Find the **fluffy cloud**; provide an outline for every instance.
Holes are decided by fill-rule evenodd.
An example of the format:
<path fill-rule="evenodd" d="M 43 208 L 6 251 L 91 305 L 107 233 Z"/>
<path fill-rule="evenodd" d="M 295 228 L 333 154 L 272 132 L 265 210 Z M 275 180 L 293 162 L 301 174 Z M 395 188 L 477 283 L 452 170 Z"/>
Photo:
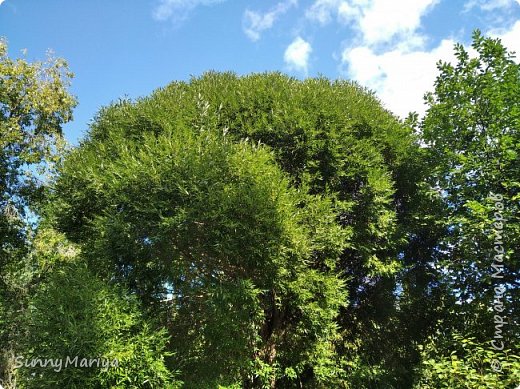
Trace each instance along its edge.
<path fill-rule="evenodd" d="M 517 60 L 520 56 L 520 21 L 516 21 L 516 22 L 511 29 L 507 30 L 502 29 L 494 30 L 489 31 L 489 35 L 494 36 L 492 37 L 500 38 L 502 42 L 509 51 L 516 51 Z"/>
<path fill-rule="evenodd" d="M 425 50 L 426 38 L 419 33 L 421 18 L 437 4 L 439 0 L 402 0 L 394 3 L 384 0 L 319 0 L 314 3 L 314 16 L 322 15 L 318 21 L 325 21 L 334 14 L 340 23 L 349 24 L 357 34 L 355 43 L 344 49 L 341 59 L 345 74 L 350 78 L 375 91 L 386 107 L 395 113 L 404 117 L 411 111 L 416 111 L 422 114 L 426 110 L 422 100 L 425 92 L 432 89 L 437 72 L 436 65 L 438 60 L 452 60 L 454 41 L 447 39 L 431 50 Z"/>
<path fill-rule="evenodd" d="M 408 35 L 416 30 L 420 25 L 420 19 L 425 14 L 437 3 L 437 0 L 405 0 L 390 2 L 386 0 L 374 0 L 366 7 L 361 7 L 360 12 L 362 16 L 359 20 L 359 28 L 363 36 L 363 40 L 369 44 L 375 44 L 389 41 L 397 35 L 405 34 Z"/>
<path fill-rule="evenodd" d="M 297 37 L 287 48 L 284 54 L 284 60 L 287 65 L 290 69 L 303 72 L 307 75 L 309 57 L 312 50 L 311 45 L 306 41 L 300 37 Z"/>
<path fill-rule="evenodd" d="M 479 8 L 485 11 L 491 11 L 496 10 L 502 8 L 508 8 L 516 4 L 520 4 L 520 0 L 470 0 L 465 3 L 464 7 L 464 11 L 469 11 L 475 8 Z"/>
<path fill-rule="evenodd" d="M 402 35 L 409 35 L 419 27 L 421 17 L 436 5 L 439 0 L 402 0 L 393 2 L 386 0 L 316 0 L 306 12 L 306 17 L 323 25 L 331 21 L 334 16 L 339 22 L 351 25 L 360 35 L 361 40 L 365 43 L 371 45 L 389 42 Z"/>
<path fill-rule="evenodd" d="M 152 14 L 155 20 L 162 21 L 171 20 L 175 22 L 179 22 L 187 18 L 187 17 L 192 10 L 198 6 L 203 5 L 205 6 L 226 1 L 227 0 L 160 0 L 158 5 L 153 9 Z"/>
<path fill-rule="evenodd" d="M 422 50 L 416 50 L 410 51 L 399 48 L 377 54 L 370 47 L 362 46 L 344 50 L 341 60 L 348 66 L 348 75 L 362 84 L 377 92 L 377 94 L 387 108 L 403 118 L 411 111 L 416 111 L 422 115 L 426 109 L 422 102 L 425 92 L 432 90 L 437 71 L 436 64 L 438 60 L 453 62 L 455 58 L 453 50 L 454 41 L 448 39 L 442 41 L 437 47 L 430 51 Z"/>
<path fill-rule="evenodd" d="M 306 12 L 306 17 L 311 20 L 316 21 L 323 25 L 331 21 L 333 16 L 337 11 L 339 7 L 343 1 L 337 0 L 316 0 L 310 8 Z"/>
<path fill-rule="evenodd" d="M 456 41 L 446 38 L 432 48 L 427 48 L 428 38 L 421 33 L 421 19 L 441 0 L 401 0 L 392 2 L 387 0 L 315 0 L 306 12 L 306 18 L 321 25 L 329 23 L 334 20 L 351 28 L 354 34 L 342 52 L 341 61 L 344 75 L 375 91 L 386 107 L 404 118 L 411 110 L 423 114 L 426 108 L 423 102 L 423 94 L 434 89 L 434 82 L 438 72 L 436 64 L 439 60 L 455 62 L 453 47 Z M 520 21 L 517 21 L 510 30 L 499 29 L 488 31 L 489 35 L 501 38 L 506 47 L 520 54 Z M 465 5 L 465 11 L 477 7 L 483 11 L 506 10 L 516 4 L 520 4 L 520 0 L 468 0 Z M 467 48 L 471 56 L 476 54 L 471 48 Z"/>
<path fill-rule="evenodd" d="M 245 11 L 243 19 L 243 27 L 246 34 L 251 40 L 256 41 L 260 39 L 261 32 L 271 28 L 276 20 L 285 13 L 292 7 L 297 5 L 297 0 L 289 0 L 287 1 L 278 3 L 278 4 L 265 13 L 248 10 Z"/>
<path fill-rule="evenodd" d="M 387 108 L 402 117 L 406 116 L 409 111 L 416 111 L 420 114 L 424 113 L 426 107 L 422 102 L 422 97 L 425 92 L 433 90 L 433 85 L 437 72 L 436 63 L 440 60 L 456 63 L 453 48 L 455 41 L 447 39 L 442 41 L 439 45 L 431 50 L 417 49 L 411 49 L 405 45 L 398 45 L 391 50 L 385 51 L 379 53 L 368 46 L 359 46 L 345 49 L 342 54 L 342 61 L 347 67 L 346 75 L 375 91 Z M 500 39 L 507 48 L 520 54 L 520 21 L 517 21 L 510 29 L 490 30 L 486 34 Z M 465 47 L 472 57 L 478 54 L 470 47 Z"/>

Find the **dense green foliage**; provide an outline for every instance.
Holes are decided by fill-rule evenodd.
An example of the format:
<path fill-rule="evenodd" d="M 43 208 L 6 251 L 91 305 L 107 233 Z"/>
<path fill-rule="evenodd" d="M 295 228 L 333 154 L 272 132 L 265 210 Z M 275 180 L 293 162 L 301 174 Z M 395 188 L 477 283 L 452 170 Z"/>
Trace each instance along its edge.
<path fill-rule="evenodd" d="M 197 134 L 180 126 L 162 133 L 120 133 L 121 123 L 115 120 L 104 122 L 106 133 L 102 140 L 91 139 L 68 157 L 56 187 L 57 197 L 53 203 L 56 224 L 80 245 L 89 265 L 105 278 L 115 277 L 146 303 L 151 313 L 161 316 L 172 337 L 170 345 L 175 355 L 170 363 L 182 371 L 182 378 L 191 385 L 204 387 L 250 381 L 283 379 L 290 380 L 310 369 L 315 369 L 314 379 L 318 382 L 331 382 L 339 370 L 333 342 L 338 338 L 335 322 L 339 307 L 346 301 L 341 282 L 334 271 L 337 258 L 344 245 L 344 234 L 336 224 L 328 202 L 316 196 L 305 196 L 289 188 L 287 180 L 264 148 L 244 142 L 236 144 L 208 129 Z M 127 111 L 123 119 L 127 124 L 136 119 Z M 73 219 L 79 209 L 83 210 L 81 220 Z"/>
<path fill-rule="evenodd" d="M 170 373 L 163 363 L 163 352 L 167 339 L 165 331 L 155 332 L 142 320 L 138 305 L 134 300 L 115 288 L 107 285 L 95 277 L 83 265 L 69 264 L 55 269 L 51 276 L 39 285 L 30 308 L 28 327 L 30 331 L 21 350 L 23 358 L 19 364 L 41 358 L 57 360 L 71 358 L 74 367 L 59 366 L 43 368 L 22 366 L 20 370 L 20 379 L 26 388 L 116 388 L 141 387 L 145 382 L 154 387 L 165 387 L 171 382 Z M 90 365 L 82 366 L 82 359 L 102 359 Z M 78 362 L 74 361 L 78 355 Z"/>
<path fill-rule="evenodd" d="M 166 284 L 173 287 L 172 293 L 191 306 L 177 306 L 172 314 L 180 320 L 172 325 L 173 338 L 178 335 L 190 358 L 214 374 L 221 374 L 204 355 L 190 355 L 196 351 L 181 328 L 201 326 L 192 342 L 201 343 L 202 328 L 225 327 L 221 309 L 194 317 L 200 324 L 187 319 L 195 309 L 201 312 L 205 303 L 189 296 L 212 295 L 215 281 L 226 281 L 219 293 L 223 299 L 233 290 L 240 291 L 237 306 L 254 305 L 245 313 L 230 311 L 233 316 L 262 319 L 238 328 L 251 328 L 241 341 L 241 351 L 230 352 L 223 346 L 229 329 L 210 333 L 218 341 L 219 355 L 237 356 L 241 364 L 255 347 L 254 337 L 260 332 L 263 343 L 276 334 L 274 323 L 285 333 L 279 344 L 302 345 L 288 354 L 263 350 L 276 345 L 263 345 L 261 370 L 276 372 L 276 363 L 287 373 L 273 374 L 309 383 L 328 375 L 337 376 L 338 367 L 320 365 L 334 360 L 324 340 L 335 336 L 327 323 L 335 318 L 338 308 L 347 304 L 344 291 L 335 290 L 342 282 L 320 278 L 337 269 L 348 282 L 351 309 L 343 310 L 339 323 L 344 340 L 337 345 L 349 359 L 361 348 L 370 348 L 373 337 L 363 335 L 376 330 L 387 319 L 376 312 L 378 306 L 393 306 L 393 276 L 399 268 L 397 256 L 404 232 L 397 227 L 398 209 L 408 200 L 395 189 L 407 190 L 414 152 L 412 132 L 381 108 L 373 96 L 350 82 L 331 83 L 325 79 L 298 81 L 279 74 L 256 75 L 240 78 L 230 74 L 209 73 L 186 84 L 177 82 L 134 104 L 123 101 L 102 111 L 84 145 L 68 158 L 57 186 L 57 225 L 71 240 L 84 244 L 84 251 L 98 269 L 107 268 L 107 275 L 115 268 L 121 279 L 153 306 L 164 296 Z M 273 173 L 262 173 L 268 163 L 261 148 L 250 157 L 242 151 L 234 158 L 234 141 L 245 148 L 244 139 L 271 147 L 276 160 L 289 177 L 278 189 L 269 188 L 281 180 Z M 290 222 L 300 213 L 304 220 L 293 220 L 292 224 L 309 224 L 314 242 L 306 243 L 300 231 L 292 238 L 284 237 L 293 227 L 278 224 Z M 320 285 L 325 312 L 305 312 L 316 283 Z M 289 182 L 299 190 L 299 198 L 280 215 L 276 205 L 289 190 Z M 255 295 L 262 291 L 264 300 L 278 301 L 280 313 L 265 302 L 255 308 Z M 311 333 L 314 341 L 306 345 L 298 332 Z M 225 364 L 220 366 L 235 366 L 243 377 L 247 369 L 230 361 Z M 190 365 L 185 369 L 201 379 L 204 373 Z M 252 284 L 237 284 L 236 275 Z M 276 275 L 286 268 L 295 275 Z M 321 344 L 320 350 L 311 351 L 316 340 Z M 314 320 L 304 319 L 306 314 L 318 315 Z M 295 262 L 306 260 L 308 270 Z M 233 348 L 240 338 L 233 332 Z M 209 354 L 210 345 L 201 348 Z M 266 193 L 277 193 L 276 200 Z M 290 266 L 284 264 L 289 253 Z"/>
<path fill-rule="evenodd" d="M 500 43 L 475 33 L 472 45 L 479 57 L 472 59 L 460 44 L 455 47 L 458 64 L 440 63 L 434 91 L 426 96 L 429 109 L 422 120 L 412 114 L 404 123 L 383 108 L 375 95 L 354 83 L 323 78 L 299 80 L 277 73 L 242 75 L 210 72 L 186 82 L 175 82 L 137 101 L 121 100 L 101 109 L 79 147 L 58 154 L 59 141 L 50 145 L 38 138 L 33 146 L 14 138 L 5 149 L 5 196 L 17 207 L 37 206 L 40 218 L 35 234 L 25 234 L 27 220 L 11 221 L 1 244 L 5 254 L 0 314 L 4 344 L 10 346 L 1 378 L 8 384 L 17 378 L 19 387 L 324 388 L 514 388 L 518 383 L 518 293 L 519 187 L 519 129 L 520 66 Z M 19 120 L 19 128 L 59 140 L 59 125 L 68 118 L 73 101 L 64 90 L 67 78 L 59 61 L 53 73 L 61 98 L 41 115 L 37 104 Z M 53 369 L 36 367 L 11 370 L 17 355 L 26 358 L 101 357 L 118 360 L 118 367 Z M 20 161 L 56 163 L 61 156 L 53 180 L 46 190 L 20 178 Z M 3 100 L 2 129 L 8 129 L 14 100 Z M 16 285 L 24 299 L 14 305 L 11 285 Z M 37 91 L 48 84 L 35 78 Z M 25 266 L 4 270 L 17 261 Z M 4 64 L 16 64 L 4 56 Z"/>
<path fill-rule="evenodd" d="M 463 389 L 502 388 L 515 388 L 520 381 L 519 356 L 510 350 L 500 351 L 495 350 L 487 343 L 478 344 L 474 338 L 465 338 L 455 332 L 451 337 L 444 337 L 438 334 L 427 342 L 422 353 L 421 375 L 415 387 L 420 389 L 457 388 Z M 500 361 L 502 372 L 490 371 L 490 364 L 492 360 Z M 446 350 L 453 350 L 447 354 Z"/>
<path fill-rule="evenodd" d="M 434 94 L 427 96 L 430 109 L 420 126 L 429 147 L 428 154 L 432 171 L 429 180 L 431 187 L 442 189 L 443 215 L 442 224 L 449 232 L 439 243 L 440 249 L 444 250 L 444 259 L 439 265 L 449 271 L 450 281 L 446 280 L 453 289 L 460 292 L 459 301 L 464 302 L 470 298 L 472 306 L 489 305 L 493 297 L 493 284 L 498 282 L 518 287 L 518 277 L 515 268 L 519 261 L 519 252 L 513 249 L 520 244 L 519 204 L 520 194 L 520 168 L 518 164 L 520 116 L 520 67 L 499 42 L 485 38 L 475 33 L 473 47 L 479 54 L 479 58 L 471 58 L 461 45 L 456 46 L 457 65 L 441 64 Z M 505 269 L 499 273 L 503 278 L 492 280 L 492 268 L 495 236 L 493 232 L 496 211 L 501 213 L 504 233 L 503 244 L 505 251 L 500 263 Z M 503 209 L 495 209 L 496 201 L 494 197 L 503 198 Z M 512 302 L 518 299 L 518 289 L 512 288 L 510 296 Z M 507 303 L 507 310 L 502 314 L 512 318 L 513 306 Z"/>
<path fill-rule="evenodd" d="M 441 205 L 437 214 L 439 224 L 445 232 L 438 238 L 435 268 L 443 293 L 452 299 L 446 302 L 442 314 L 442 335 L 438 336 L 436 348 L 429 351 L 429 357 L 436 359 L 443 365 L 453 354 L 466 361 L 460 368 L 476 368 L 470 355 L 480 356 L 479 378 L 468 370 L 468 379 L 476 380 L 469 387 L 515 387 L 518 383 L 518 353 L 508 356 L 511 367 L 498 374 L 485 365 L 493 358 L 482 359 L 487 353 L 505 356 L 508 350 L 519 350 L 518 314 L 519 280 L 518 275 L 520 227 L 519 209 L 520 189 L 520 173 L 518 159 L 520 148 L 520 112 L 518 104 L 520 100 L 520 66 L 499 41 L 482 37 L 478 31 L 474 33 L 473 48 L 479 56 L 471 59 L 466 50 L 458 44 L 455 49 L 458 63 L 454 65 L 441 63 L 434 93 L 426 97 L 430 107 L 420 127 L 428 146 L 428 161 L 431 171 L 428 181 Z M 466 339 L 465 352 L 460 354 L 459 333 Z M 444 368 L 442 373 L 449 375 L 449 369 Z M 494 339 L 496 348 L 489 343 Z"/>
<path fill-rule="evenodd" d="M 57 159 L 63 142 L 61 136 L 61 125 L 70 120 L 75 101 L 67 90 L 72 73 L 68 72 L 66 63 L 62 60 L 50 58 L 44 63 L 29 63 L 23 59 L 12 60 L 8 56 L 6 42 L 0 38 L 0 351 L 0 375 L 6 377 L 11 370 L 7 355 L 11 352 L 21 327 L 17 324 L 26 305 L 33 271 L 29 245 L 31 230 L 27 222 L 35 208 L 29 208 L 42 199 L 42 185 L 35 172 L 45 173 Z"/>

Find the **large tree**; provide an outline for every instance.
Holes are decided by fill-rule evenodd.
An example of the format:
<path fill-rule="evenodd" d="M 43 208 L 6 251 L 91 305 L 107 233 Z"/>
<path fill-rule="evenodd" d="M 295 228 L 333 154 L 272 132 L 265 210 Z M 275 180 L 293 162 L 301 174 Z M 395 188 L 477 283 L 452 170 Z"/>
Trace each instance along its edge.
<path fill-rule="evenodd" d="M 479 55 L 472 59 L 461 44 L 455 47 L 458 64 L 440 63 L 434 92 L 426 97 L 430 107 L 420 126 L 428 149 L 430 164 L 433 168 L 429 181 L 430 187 L 437 190 L 439 199 L 443 202 L 444 216 L 442 222 L 446 232 L 439 243 L 444 261 L 437 263 L 458 302 L 465 318 L 458 323 L 467 330 L 478 330 L 485 338 L 492 333 L 493 325 L 488 326 L 488 333 L 480 328 L 490 317 L 486 309 L 492 305 L 496 286 L 502 285 L 508 288 L 504 314 L 514 320 L 514 302 L 517 298 L 519 280 L 515 268 L 518 264 L 519 254 L 517 249 L 520 237 L 519 210 L 517 201 L 520 197 L 520 172 L 518 164 L 520 111 L 517 106 L 520 96 L 520 66 L 499 40 L 484 37 L 476 30 L 473 39 L 473 48 Z"/>
<path fill-rule="evenodd" d="M 91 127 L 87 140 L 67 158 L 56 187 L 55 208 L 48 215 L 70 240 L 80 243 L 94 270 L 108 278 L 115 277 L 126 284 L 155 312 L 162 313 L 173 334 L 172 348 L 178 353 L 187 381 L 232 383 L 239 375 L 244 383 L 256 385 L 263 375 L 276 385 L 329 385 L 337 379 L 376 370 L 385 358 L 378 345 L 393 335 L 379 330 L 389 324 L 394 304 L 395 275 L 399 268 L 399 253 L 405 245 L 407 209 L 415 188 L 417 147 L 412 130 L 385 110 L 371 93 L 352 83 L 321 78 L 300 81 L 275 73 L 241 77 L 228 73 L 208 73 L 187 83 L 174 83 L 137 102 L 122 101 L 102 110 Z M 340 324 L 341 340 L 336 337 L 335 323 Z M 171 303 L 162 303 L 170 287 Z"/>
<path fill-rule="evenodd" d="M 190 387 L 211 387 L 241 383 L 246 386 L 296 385 L 301 380 L 317 386 L 331 386 L 340 378 L 341 366 L 335 347 L 338 336 L 335 320 L 346 298 L 342 282 L 336 274 L 337 257 L 344 245 L 344 233 L 336 224 L 328 201 L 317 196 L 309 196 L 290 188 L 288 180 L 276 165 L 270 152 L 249 142 L 233 143 L 231 139 L 210 126 L 199 130 L 165 123 L 160 131 L 142 116 L 140 106 L 123 102 L 106 110 L 97 121 L 96 128 L 103 136 L 94 135 L 68 156 L 56 186 L 56 196 L 49 214 L 68 238 L 79 244 L 90 268 L 108 280 L 117 280 L 140 298 L 148 314 L 162 318 L 162 324 L 171 334 L 170 348 L 174 355 L 170 362 L 172 369 L 180 370 L 182 380 Z"/>
<path fill-rule="evenodd" d="M 430 172 L 426 182 L 428 190 L 441 206 L 434 214 L 423 207 L 423 214 L 438 217 L 437 228 L 442 228 L 429 263 L 430 272 L 435 274 L 438 282 L 430 287 L 441 291 L 445 296 L 438 331 L 426 345 L 424 355 L 426 362 L 420 387 L 512 387 L 518 383 L 518 353 L 509 351 L 518 348 L 518 276 L 520 225 L 518 201 L 520 194 L 519 146 L 520 112 L 518 104 L 520 100 L 520 65 L 499 40 L 483 37 L 478 30 L 473 35 L 472 47 L 478 56 L 472 57 L 461 44 L 455 46 L 456 64 L 440 62 L 434 92 L 426 96 L 429 108 L 420 126 L 426 148 L 427 166 Z M 503 362 L 503 372 L 493 371 L 490 363 L 493 358 Z M 492 339 L 499 349 L 492 349 Z"/>

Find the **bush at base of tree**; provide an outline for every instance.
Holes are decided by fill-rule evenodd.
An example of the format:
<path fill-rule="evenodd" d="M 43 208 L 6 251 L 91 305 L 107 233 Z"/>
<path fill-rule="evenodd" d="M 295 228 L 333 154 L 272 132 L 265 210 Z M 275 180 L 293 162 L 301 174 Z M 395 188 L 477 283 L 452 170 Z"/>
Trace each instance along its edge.
<path fill-rule="evenodd" d="M 27 316 L 27 338 L 22 341 L 23 346 L 17 350 L 17 356 L 24 358 L 17 362 L 24 364 L 17 372 L 19 387 L 24 388 L 144 388 L 156 387 L 167 388 L 178 387 L 170 372 L 165 365 L 165 359 L 168 355 L 165 351 L 168 338 L 164 330 L 157 330 L 145 322 L 135 297 L 126 295 L 121 288 L 110 286 L 95 276 L 80 263 L 68 263 L 57 265 L 47 279 L 40 284 L 32 301 Z M 27 367 L 26 364 L 39 359 L 61 360 L 62 368 L 57 365 Z M 89 367 L 81 366 L 82 360 L 101 358 L 100 362 Z M 67 367 L 67 357 L 73 362 Z"/>
<path fill-rule="evenodd" d="M 422 363 L 419 369 L 419 380 L 414 387 L 418 389 L 439 389 L 443 388 L 456 389 L 482 389 L 486 388 L 493 389 L 497 388 L 516 389 L 520 379 L 520 357 L 510 350 L 497 351 L 492 348 L 489 343 L 485 344 L 477 343 L 474 338 L 464 337 L 456 333 L 448 338 L 444 338 L 440 335 L 431 339 L 423 348 L 422 355 Z M 498 361 L 500 372 L 493 371 L 491 365 L 492 361 Z"/>

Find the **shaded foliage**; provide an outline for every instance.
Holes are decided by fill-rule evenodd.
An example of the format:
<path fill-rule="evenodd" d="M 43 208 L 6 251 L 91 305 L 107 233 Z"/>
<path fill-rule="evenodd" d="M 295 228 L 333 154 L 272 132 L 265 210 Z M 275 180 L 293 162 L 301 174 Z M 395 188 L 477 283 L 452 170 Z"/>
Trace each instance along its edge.
<path fill-rule="evenodd" d="M 144 131 L 131 136 L 118 132 L 121 123 L 111 122 L 102 141 L 90 140 L 68 157 L 61 172 L 50 214 L 68 237 L 79 244 L 91 268 L 107 279 L 115 278 L 139 296 L 153 314 L 163 318 L 163 324 L 172 335 L 170 346 L 175 355 L 170 364 L 182 372 L 182 379 L 192 386 L 203 387 L 241 382 L 247 385 L 263 381 L 268 384 L 284 377 L 291 382 L 306 371 L 318 383 L 331 382 L 338 377 L 339 367 L 334 344 L 338 337 L 335 321 L 339 307 L 346 303 L 342 283 L 335 273 L 336 260 L 344 244 L 344 233 L 335 223 L 327 200 L 290 190 L 286 177 L 276 166 L 270 153 L 263 148 L 244 142 L 236 144 L 208 129 L 197 133 L 181 127 L 159 134 Z"/>

